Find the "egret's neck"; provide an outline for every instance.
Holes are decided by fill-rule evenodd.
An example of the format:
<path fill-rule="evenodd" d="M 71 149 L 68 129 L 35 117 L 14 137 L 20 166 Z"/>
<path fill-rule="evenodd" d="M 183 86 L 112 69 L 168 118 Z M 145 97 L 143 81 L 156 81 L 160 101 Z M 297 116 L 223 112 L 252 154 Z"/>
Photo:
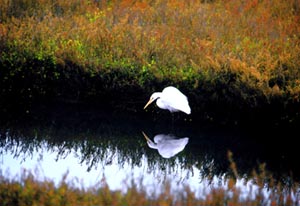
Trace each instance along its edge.
<path fill-rule="evenodd" d="M 151 97 L 155 100 L 161 97 L 162 93 L 163 92 L 154 92 Z"/>
<path fill-rule="evenodd" d="M 147 141 L 149 147 L 153 149 L 157 149 L 157 145 L 155 143 L 151 141 Z"/>
<path fill-rule="evenodd" d="M 156 102 L 157 106 L 162 109 L 168 109 L 165 104 L 164 104 L 160 98 L 158 98 Z"/>

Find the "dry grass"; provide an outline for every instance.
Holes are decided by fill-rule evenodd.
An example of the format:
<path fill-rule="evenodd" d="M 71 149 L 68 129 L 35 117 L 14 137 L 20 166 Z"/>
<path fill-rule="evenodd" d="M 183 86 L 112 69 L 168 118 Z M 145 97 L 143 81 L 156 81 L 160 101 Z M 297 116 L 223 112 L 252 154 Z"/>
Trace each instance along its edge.
<path fill-rule="evenodd" d="M 300 15 L 299 0 L 249 0 L 243 1 L 235 0 L 198 1 L 187 0 L 183 1 L 175 0 L 164 1 L 160 0 L 151 1 L 145 0 L 140 1 L 132 0 L 110 1 L 85 1 L 73 0 L 69 1 L 21 0 L 0 0 L 0 22 L 1 64 L 3 68 L 10 68 L 9 72 L 4 70 L 3 80 L 12 79 L 20 73 L 34 72 L 40 79 L 59 79 L 65 68 L 79 68 L 91 76 L 104 76 L 114 74 L 108 81 L 108 87 L 120 88 L 129 85 L 136 85 L 150 90 L 153 82 L 168 82 L 176 85 L 180 85 L 192 94 L 195 90 L 195 99 L 200 96 L 197 90 L 208 91 L 214 100 L 214 95 L 220 96 L 219 92 L 213 93 L 220 84 L 229 99 L 237 97 L 249 107 L 256 107 L 260 98 L 269 103 L 279 99 L 281 105 L 299 104 L 300 96 L 300 75 L 299 71 L 300 59 Z M 49 74 L 46 69 L 55 67 L 55 71 Z"/>

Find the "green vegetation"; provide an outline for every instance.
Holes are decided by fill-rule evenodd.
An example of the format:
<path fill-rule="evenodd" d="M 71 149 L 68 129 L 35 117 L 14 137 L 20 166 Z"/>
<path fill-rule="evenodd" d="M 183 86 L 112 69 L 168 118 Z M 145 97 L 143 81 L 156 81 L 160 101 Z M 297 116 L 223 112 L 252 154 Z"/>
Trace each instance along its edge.
<path fill-rule="evenodd" d="M 274 121 L 271 123 L 300 123 L 300 5 L 298 0 L 213 0 L 209 1 L 199 0 L 152 0 L 113 0 L 109 1 L 75 0 L 0 0 L 0 103 L 1 113 L 5 106 L 10 105 L 15 108 L 26 103 L 25 111 L 30 112 L 27 106 L 42 100 L 62 99 L 82 102 L 105 102 L 112 105 L 121 104 L 128 109 L 136 112 L 140 110 L 152 92 L 170 84 L 180 87 L 189 98 L 191 103 L 193 119 L 199 118 L 227 123 L 234 123 L 248 119 Z M 233 184 L 239 179 L 235 165 L 229 156 L 233 177 L 228 178 L 228 189 L 215 189 L 203 199 L 197 199 L 189 188 L 175 199 L 167 183 L 163 193 L 157 197 L 148 197 L 145 193 L 145 188 L 135 184 L 124 194 L 119 191 L 111 191 L 105 183 L 99 188 L 82 189 L 74 188 L 63 179 L 60 185 L 56 187 L 53 182 L 48 180 L 42 181 L 36 180 L 31 173 L 24 172 L 19 180 L 9 179 L 1 173 L 0 178 L 0 205 L 203 205 L 258 205 L 264 203 L 262 191 L 266 186 L 265 179 L 270 180 L 267 185 L 270 189 L 270 204 L 294 205 L 293 194 L 299 200 L 297 183 L 287 187 L 281 183 L 275 183 L 263 168 L 258 173 L 253 172 L 259 188 L 257 196 L 253 199 L 247 199 L 242 202 L 239 198 L 240 192 Z M 227 196 L 232 191 L 232 197 Z"/>
<path fill-rule="evenodd" d="M 0 61 L 1 103 L 6 104 L 3 99 L 18 98 L 31 102 L 37 99 L 59 97 L 78 100 L 104 99 L 110 101 L 120 98 L 127 100 L 134 96 L 140 104 L 134 106 L 137 111 L 153 90 L 161 90 L 163 86 L 170 84 L 178 86 L 189 96 L 194 113 L 200 112 L 211 121 L 215 118 L 238 120 L 257 114 L 266 115 L 288 122 L 299 120 L 300 80 L 299 66 L 300 62 L 300 9 L 298 0 L 250 0 L 244 1 L 234 0 L 196 1 L 184 0 L 155 1 L 141 0 L 102 1 L 56 0 L 49 1 L 39 0 L 0 0 Z M 243 110 L 244 117 L 240 117 Z"/>

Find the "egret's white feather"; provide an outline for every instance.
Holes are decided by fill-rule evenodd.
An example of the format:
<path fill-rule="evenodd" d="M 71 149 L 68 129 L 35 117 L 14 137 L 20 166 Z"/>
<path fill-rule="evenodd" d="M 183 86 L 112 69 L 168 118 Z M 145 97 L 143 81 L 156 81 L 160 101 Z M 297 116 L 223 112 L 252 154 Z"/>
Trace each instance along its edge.
<path fill-rule="evenodd" d="M 191 110 L 188 102 L 188 98 L 181 92 L 176 88 L 172 86 L 170 86 L 165 88 L 162 92 L 156 92 L 151 95 L 150 99 L 144 108 L 145 108 L 154 101 L 157 100 L 156 103 L 159 108 L 169 110 L 170 112 L 174 112 L 181 111 L 187 113 L 185 114 L 190 114 Z"/>

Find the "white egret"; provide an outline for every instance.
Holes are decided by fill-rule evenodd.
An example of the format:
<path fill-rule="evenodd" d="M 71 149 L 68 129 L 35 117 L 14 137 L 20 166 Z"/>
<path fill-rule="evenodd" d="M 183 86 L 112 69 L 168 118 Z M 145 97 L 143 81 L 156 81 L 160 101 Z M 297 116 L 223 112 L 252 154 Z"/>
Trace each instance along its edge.
<path fill-rule="evenodd" d="M 174 156 L 183 150 L 187 144 L 189 140 L 189 138 L 188 137 L 180 138 L 179 139 L 176 137 L 172 135 L 159 134 L 154 137 L 154 143 L 143 131 L 142 133 L 143 135 L 147 141 L 148 146 L 153 149 L 157 149 L 159 154 L 164 158 L 170 158 Z"/>
<path fill-rule="evenodd" d="M 181 111 L 187 114 L 190 114 L 191 112 L 187 97 L 180 91 L 176 88 L 172 86 L 167 86 L 169 87 L 164 88 L 162 92 L 154 92 L 147 103 L 144 107 L 144 109 L 154 101 L 157 100 L 156 103 L 159 108 L 169 110 L 171 113 Z"/>

